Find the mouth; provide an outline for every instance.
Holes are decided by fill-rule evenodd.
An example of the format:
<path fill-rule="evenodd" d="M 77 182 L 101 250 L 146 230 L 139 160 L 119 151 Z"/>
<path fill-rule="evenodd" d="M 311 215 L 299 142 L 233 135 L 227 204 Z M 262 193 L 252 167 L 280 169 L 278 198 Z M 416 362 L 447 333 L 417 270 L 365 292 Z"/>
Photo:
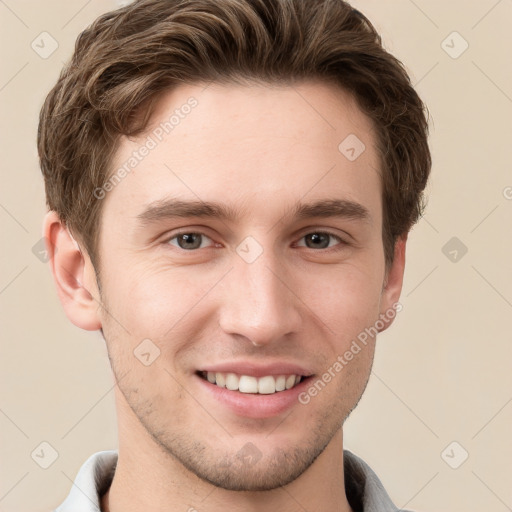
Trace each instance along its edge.
<path fill-rule="evenodd" d="M 268 375 L 259 377 L 248 375 L 240 375 L 235 373 L 227 372 L 197 371 L 197 375 L 204 380 L 220 388 L 224 388 L 228 390 L 246 394 L 250 394 L 269 395 L 276 394 L 292 389 L 309 377 L 296 374 Z"/>
<path fill-rule="evenodd" d="M 204 392 L 205 404 L 214 403 L 220 415 L 226 411 L 238 418 L 268 419 L 277 417 L 300 404 L 298 397 L 301 392 L 309 386 L 314 375 L 308 367 L 292 361 L 267 361 L 263 364 L 250 361 L 243 361 L 239 360 L 219 363 L 200 368 L 193 374 L 198 381 L 199 389 Z"/>

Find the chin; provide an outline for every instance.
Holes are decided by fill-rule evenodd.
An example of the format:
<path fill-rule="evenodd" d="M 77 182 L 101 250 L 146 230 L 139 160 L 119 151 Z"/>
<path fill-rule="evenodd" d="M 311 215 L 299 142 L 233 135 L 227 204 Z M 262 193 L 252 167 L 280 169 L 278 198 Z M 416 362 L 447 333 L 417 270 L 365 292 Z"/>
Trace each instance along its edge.
<path fill-rule="evenodd" d="M 308 437 L 294 444 L 289 440 L 283 440 L 282 444 L 267 440 L 265 446 L 265 435 L 258 436 L 253 442 L 249 440 L 233 453 L 233 445 L 239 443 L 232 438 L 226 447 L 232 452 L 227 453 L 197 440 L 186 439 L 180 436 L 171 440 L 160 439 L 158 442 L 172 458 L 201 480 L 222 489 L 241 492 L 269 491 L 286 485 L 294 481 L 310 467 L 326 448 L 338 429 L 326 430 L 324 424 L 324 429 L 311 429 Z"/>
<path fill-rule="evenodd" d="M 224 462 L 210 465 L 205 464 L 204 460 L 189 464 L 188 469 L 201 479 L 215 486 L 226 490 L 242 492 L 269 491 L 286 485 L 294 481 L 310 467 L 323 450 L 323 448 L 316 453 L 310 450 L 294 449 L 290 452 L 280 451 L 276 454 L 255 459 L 241 457 L 237 454 L 228 458 Z"/>

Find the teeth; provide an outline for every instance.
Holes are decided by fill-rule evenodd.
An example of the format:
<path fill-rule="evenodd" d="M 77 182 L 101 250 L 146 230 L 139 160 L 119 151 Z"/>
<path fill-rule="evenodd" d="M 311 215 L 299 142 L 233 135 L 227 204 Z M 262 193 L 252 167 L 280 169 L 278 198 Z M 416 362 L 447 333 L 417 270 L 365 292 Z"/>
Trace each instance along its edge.
<path fill-rule="evenodd" d="M 221 373 L 216 373 L 214 374 L 215 378 L 213 383 L 222 388 L 226 387 L 226 382 L 225 375 Z"/>
<path fill-rule="evenodd" d="M 232 373 L 212 372 L 202 372 L 202 374 L 209 382 L 222 388 L 226 388 L 232 391 L 238 391 L 242 393 L 272 394 L 293 388 L 296 385 L 301 382 L 302 378 L 300 375 L 282 375 L 277 377 L 271 376 L 266 376 L 259 378 L 246 375 L 239 375 Z"/>
<path fill-rule="evenodd" d="M 286 378 L 286 382 L 285 385 L 287 390 L 292 388 L 295 384 L 295 375 L 290 375 L 290 376 Z"/>
<path fill-rule="evenodd" d="M 234 391 L 239 389 L 239 379 L 236 374 L 231 373 L 227 373 L 226 376 L 225 383 L 226 381 L 226 388 L 230 390 Z"/>
<path fill-rule="evenodd" d="M 258 393 L 258 381 L 255 377 L 243 375 L 239 378 L 238 391 L 245 393 Z"/>
<path fill-rule="evenodd" d="M 272 376 L 267 376 L 260 378 L 258 382 L 258 392 L 261 394 L 272 394 L 276 392 L 276 382 L 274 377 Z"/>
<path fill-rule="evenodd" d="M 286 389 L 286 377 L 284 376 L 279 376 L 275 381 L 275 390 L 278 391 L 282 391 Z"/>

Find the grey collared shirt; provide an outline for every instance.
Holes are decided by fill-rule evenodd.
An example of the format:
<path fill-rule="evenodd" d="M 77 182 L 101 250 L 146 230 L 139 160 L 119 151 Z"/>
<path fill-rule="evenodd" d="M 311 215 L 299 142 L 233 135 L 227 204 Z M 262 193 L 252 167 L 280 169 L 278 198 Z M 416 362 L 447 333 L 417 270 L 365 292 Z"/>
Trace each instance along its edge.
<path fill-rule="evenodd" d="M 110 487 L 116 467 L 118 455 L 116 450 L 96 452 L 83 464 L 77 475 L 73 486 L 67 498 L 54 512 L 101 512 L 100 505 L 100 498 Z M 345 483 L 347 498 L 354 512 L 398 512 L 399 510 L 392 502 L 379 479 L 369 466 L 361 459 L 348 450 L 344 450 L 344 461 Z M 408 512 L 401 509 L 400 512 Z"/>

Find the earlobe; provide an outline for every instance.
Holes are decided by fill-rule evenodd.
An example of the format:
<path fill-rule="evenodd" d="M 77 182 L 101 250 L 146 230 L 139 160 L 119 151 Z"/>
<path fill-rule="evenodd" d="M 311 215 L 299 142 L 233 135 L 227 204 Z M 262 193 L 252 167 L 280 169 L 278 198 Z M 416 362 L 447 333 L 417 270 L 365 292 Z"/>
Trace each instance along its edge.
<path fill-rule="evenodd" d="M 402 309 L 398 305 L 402 289 L 405 264 L 405 255 L 406 249 L 407 233 L 397 239 L 395 244 L 393 261 L 387 272 L 384 286 L 382 290 L 380 312 L 381 318 L 386 317 L 385 326 L 380 330 L 381 332 L 388 328 L 393 323 L 396 313 Z"/>
<path fill-rule="evenodd" d="M 99 314 L 99 295 L 95 279 L 90 278 L 95 274 L 89 257 L 81 251 L 79 246 L 66 227 L 61 221 L 56 212 L 50 210 L 45 217 L 43 225 L 43 232 L 48 253 L 48 259 L 60 301 L 69 320 L 76 326 L 86 330 L 98 330 L 102 327 Z"/>

